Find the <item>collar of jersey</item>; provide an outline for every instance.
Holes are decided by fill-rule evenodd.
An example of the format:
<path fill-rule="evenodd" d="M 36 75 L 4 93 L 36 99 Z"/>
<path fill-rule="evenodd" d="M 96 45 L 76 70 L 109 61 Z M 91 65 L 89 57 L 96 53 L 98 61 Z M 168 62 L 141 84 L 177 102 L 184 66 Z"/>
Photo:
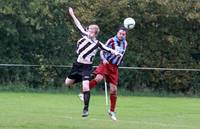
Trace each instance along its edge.
<path fill-rule="evenodd" d="M 97 39 L 96 38 L 92 39 L 87 36 L 83 36 L 92 43 L 95 42 L 96 44 Z"/>
<path fill-rule="evenodd" d="M 117 36 L 114 36 L 114 41 L 118 42 L 117 41 L 124 43 L 125 42 L 125 38 L 124 38 L 121 40 L 119 40 Z"/>

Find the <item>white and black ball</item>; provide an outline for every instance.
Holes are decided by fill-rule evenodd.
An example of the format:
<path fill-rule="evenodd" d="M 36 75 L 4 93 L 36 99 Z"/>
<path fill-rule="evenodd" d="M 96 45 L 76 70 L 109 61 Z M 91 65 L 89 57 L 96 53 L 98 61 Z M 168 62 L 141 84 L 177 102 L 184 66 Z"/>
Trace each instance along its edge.
<path fill-rule="evenodd" d="M 124 27 L 127 29 L 133 29 L 135 27 L 135 23 L 136 24 L 134 19 L 130 17 L 129 17 L 125 19 L 124 22 Z"/>

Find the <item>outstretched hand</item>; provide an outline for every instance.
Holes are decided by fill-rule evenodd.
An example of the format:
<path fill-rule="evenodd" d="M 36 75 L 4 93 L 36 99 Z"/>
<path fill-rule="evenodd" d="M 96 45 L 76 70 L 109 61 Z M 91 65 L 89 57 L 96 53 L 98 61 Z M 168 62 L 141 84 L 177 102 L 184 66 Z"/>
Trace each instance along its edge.
<path fill-rule="evenodd" d="M 105 59 L 103 59 L 103 64 L 109 64 L 109 62 Z"/>
<path fill-rule="evenodd" d="M 69 13 L 72 17 L 74 14 L 74 12 L 72 8 L 70 6 L 69 9 Z"/>
<path fill-rule="evenodd" d="M 123 57 L 121 56 L 124 56 L 120 53 L 114 50 L 111 50 L 111 53 L 117 56 Z"/>
<path fill-rule="evenodd" d="M 120 53 L 118 53 L 117 56 L 121 57 L 124 56 Z"/>

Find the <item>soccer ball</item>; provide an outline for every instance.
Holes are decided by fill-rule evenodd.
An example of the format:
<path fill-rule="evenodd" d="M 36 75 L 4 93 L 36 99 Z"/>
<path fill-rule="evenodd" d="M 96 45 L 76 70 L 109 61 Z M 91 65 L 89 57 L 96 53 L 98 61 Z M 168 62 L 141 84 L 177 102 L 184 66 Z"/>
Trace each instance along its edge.
<path fill-rule="evenodd" d="M 135 26 L 135 20 L 133 18 L 129 17 L 125 19 L 124 22 L 124 27 L 128 29 L 133 29 Z"/>

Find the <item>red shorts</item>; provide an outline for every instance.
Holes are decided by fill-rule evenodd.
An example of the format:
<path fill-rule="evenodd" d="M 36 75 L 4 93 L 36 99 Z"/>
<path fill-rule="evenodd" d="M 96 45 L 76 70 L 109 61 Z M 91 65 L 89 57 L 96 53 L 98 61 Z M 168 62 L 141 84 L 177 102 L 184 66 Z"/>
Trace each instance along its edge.
<path fill-rule="evenodd" d="M 100 64 L 96 69 L 94 72 L 96 74 L 100 74 L 104 76 L 106 80 L 107 83 L 111 83 L 117 86 L 118 84 L 118 67 L 117 65 L 109 64 L 111 63 L 107 64 L 100 63 Z"/>

